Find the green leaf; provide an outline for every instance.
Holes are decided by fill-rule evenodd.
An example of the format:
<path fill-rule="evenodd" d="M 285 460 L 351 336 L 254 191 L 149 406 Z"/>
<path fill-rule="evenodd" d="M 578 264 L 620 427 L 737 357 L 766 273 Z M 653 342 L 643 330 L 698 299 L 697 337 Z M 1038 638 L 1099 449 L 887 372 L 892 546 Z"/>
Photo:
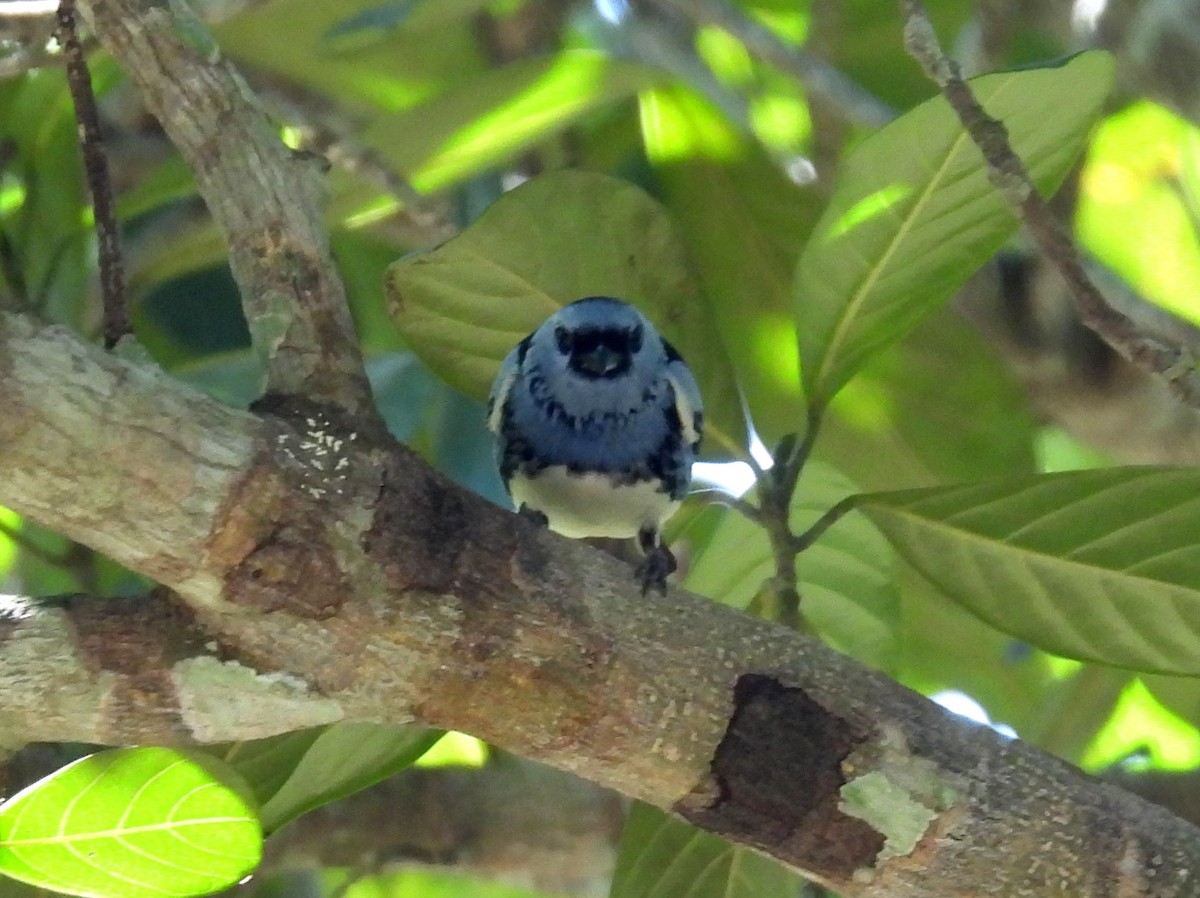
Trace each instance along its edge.
<path fill-rule="evenodd" d="M 257 71 L 269 73 L 320 92 L 347 106 L 369 103 L 373 108 L 391 110 L 409 107 L 473 76 L 488 65 L 472 20 L 482 0 L 441 0 L 437 3 L 423 3 L 397 28 L 345 33 L 343 27 L 353 16 L 379 6 L 378 0 L 278 0 L 248 8 L 213 29 L 224 52 Z"/>
<path fill-rule="evenodd" d="M 244 777 L 261 805 L 260 815 L 264 831 L 273 832 L 304 812 L 361 790 L 410 765 L 441 737 L 440 731 L 417 727 L 405 727 L 360 723 L 344 723 L 286 734 L 261 740 L 231 744 L 223 752 L 221 757 Z"/>
<path fill-rule="evenodd" d="M 921 323 L 899 343 L 876 356 L 838 393 L 824 419 L 816 449 L 818 456 L 834 462 L 852 479 L 866 489 L 900 489 L 1035 473 L 1034 430 L 1028 395 L 998 356 L 972 327 L 950 309 L 942 309 Z"/>
<path fill-rule="evenodd" d="M 795 898 L 804 880 L 777 861 L 731 843 L 641 802 L 636 802 L 631 809 L 620 839 L 617 863 L 609 898 L 775 898 Z"/>
<path fill-rule="evenodd" d="M 890 669 L 895 661 L 898 611 L 891 583 L 892 553 L 881 533 L 864 516 L 851 514 L 840 520 L 796 560 L 803 616 L 829 645 L 878 668 Z M 687 588 L 720 602 L 745 610 L 775 572 L 774 558 L 764 529 L 731 509 L 726 509 L 705 551 L 695 561 L 686 579 Z M 837 502 L 856 491 L 856 487 L 830 465 L 814 460 L 807 465 L 791 502 L 790 516 L 794 532 L 802 532 Z"/>
<path fill-rule="evenodd" d="M 817 219 L 816 198 L 797 187 L 752 139 L 740 133 L 712 105 L 682 87 L 644 91 L 640 100 L 643 139 L 668 208 L 688 248 L 701 282 L 702 294 L 735 370 L 755 427 L 766 443 L 775 444 L 784 434 L 802 429 L 805 418 L 805 402 L 800 381 L 798 344 L 791 298 L 791 283 L 803 236 Z"/>
<path fill-rule="evenodd" d="M 799 259 L 795 291 L 803 379 L 812 405 L 823 407 L 872 354 L 894 342 L 950 296 L 1017 228 L 1017 220 L 987 179 L 981 155 L 946 102 L 939 97 L 922 104 L 865 140 L 845 163 L 832 200 Z M 1075 56 L 1058 67 L 985 75 L 970 83 L 987 112 L 1005 124 L 1012 144 L 1043 194 L 1054 190 L 1074 162 L 1112 82 L 1113 60 L 1101 50 Z"/>
<path fill-rule="evenodd" d="M 364 135 L 366 141 L 407 176 L 415 188 L 422 192 L 434 192 L 505 160 L 550 134 L 562 130 L 589 111 L 627 98 L 663 79 L 662 72 L 651 67 L 618 59 L 590 50 L 565 50 L 554 56 L 523 59 L 480 74 L 418 106 L 376 118 Z"/>
<path fill-rule="evenodd" d="M 1057 654 L 1143 671 L 1184 674 L 1200 674 L 1200 470 L 1136 467 L 1093 470 L 863 496 L 858 506 L 872 518 L 906 560 L 956 602 L 1003 631 Z"/>
<path fill-rule="evenodd" d="M 216 762 L 161 748 L 135 748 L 102 752 L 82 759 L 23 790 L 0 807 L 0 872 L 19 880 L 68 894 L 101 898 L 127 898 L 204 895 L 237 883 L 260 862 L 263 835 L 256 815 L 239 791 L 226 785 L 211 773 Z"/>
<path fill-rule="evenodd" d="M 701 302 L 681 244 L 662 208 L 643 191 L 620 179 L 588 172 L 560 171 L 538 177 L 499 198 L 470 228 L 432 252 L 406 257 L 390 266 L 386 283 L 392 316 L 412 351 L 448 383 L 477 400 L 485 397 L 503 357 L 560 306 L 588 295 L 613 295 L 640 307 L 689 362 L 704 395 L 707 446 L 736 454 L 745 444 L 741 409 L 731 367 Z"/>
<path fill-rule="evenodd" d="M 554 898 L 547 893 L 457 872 L 406 868 L 395 872 L 360 879 L 349 885 L 337 881 L 336 875 L 326 875 L 327 891 L 320 894 L 340 895 L 344 898 L 443 898 L 536 898 Z M 338 890 L 345 887 L 344 893 Z"/>

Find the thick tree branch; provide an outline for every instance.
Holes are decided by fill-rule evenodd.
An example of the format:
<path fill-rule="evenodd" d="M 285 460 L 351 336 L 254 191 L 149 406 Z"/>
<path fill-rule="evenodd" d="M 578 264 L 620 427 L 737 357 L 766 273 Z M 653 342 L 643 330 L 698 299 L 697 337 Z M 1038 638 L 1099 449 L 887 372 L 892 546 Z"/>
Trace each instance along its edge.
<path fill-rule="evenodd" d="M 1200 832 L 1169 814 L 981 727 L 957 720 L 911 692 L 806 638 L 679 592 L 647 603 L 639 596 L 628 567 L 602 553 L 545 532 L 451 485 L 409 452 L 312 421 L 305 433 L 220 406 L 177 384 L 13 315 L 0 314 L 0 388 L 8 404 L 0 426 L 0 502 L 91 545 L 178 590 L 197 625 L 247 681 L 301 683 L 321 697 L 331 719 L 424 723 L 469 731 L 501 746 L 682 814 L 703 827 L 767 851 L 847 896 L 975 896 L 980 881 L 1008 894 L 1185 895 L 1200 861 Z M 133 707 L 113 740 L 133 740 L 149 725 Z M 95 729 L 81 720 L 76 734 L 56 728 L 53 738 L 90 738 Z"/>
<path fill-rule="evenodd" d="M 247 739 L 329 722 L 337 715 L 332 705 L 287 678 L 258 677 L 237 664 L 228 665 L 211 639 L 194 625 L 187 610 L 169 601 L 165 594 L 136 599 L 106 599 L 67 597 L 49 600 L 0 595 L 0 687 L 7 695 L 2 712 L 4 740 L 12 748 L 31 741 L 70 741 L 105 744 L 173 744 Z"/>
<path fill-rule="evenodd" d="M 267 366 L 267 393 L 277 398 L 322 403 L 362 416 L 374 414 L 342 282 L 336 274 L 322 222 L 320 174 L 311 158 L 292 154 L 280 141 L 239 76 L 224 59 L 202 23 L 181 3 L 162 3 L 149 0 L 80 0 L 77 6 L 102 43 L 124 67 L 140 89 L 145 102 L 195 173 L 199 190 L 227 239 L 231 269 L 239 284 L 252 337 Z"/>

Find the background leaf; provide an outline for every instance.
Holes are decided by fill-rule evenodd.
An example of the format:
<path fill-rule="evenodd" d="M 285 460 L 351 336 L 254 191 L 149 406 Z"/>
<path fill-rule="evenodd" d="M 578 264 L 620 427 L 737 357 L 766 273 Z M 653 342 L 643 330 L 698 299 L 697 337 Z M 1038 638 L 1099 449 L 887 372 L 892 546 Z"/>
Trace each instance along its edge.
<path fill-rule="evenodd" d="M 623 180 L 588 172 L 560 171 L 538 177 L 499 198 L 469 229 L 432 252 L 406 257 L 389 268 L 387 283 L 391 312 L 406 341 L 430 368 L 470 397 L 485 398 L 503 356 L 563 304 L 588 295 L 612 295 L 639 306 L 689 362 L 704 395 L 707 448 L 733 453 L 745 446 L 743 416 L 730 365 L 701 302 L 682 247 L 662 208 L 645 193 Z"/>
<path fill-rule="evenodd" d="M 1200 470 L 1138 467 L 1074 472 L 864 496 L 859 507 L 881 528 L 902 556 L 949 597 L 998 628 L 1057 654 L 1150 672 L 1200 674 Z"/>
<path fill-rule="evenodd" d="M 878 668 L 889 669 L 894 666 L 898 620 L 896 597 L 891 584 L 891 554 L 885 539 L 870 521 L 860 515 L 849 515 L 838 522 L 798 558 L 797 565 L 802 614 L 822 638 L 836 648 Z M 736 511 L 726 508 L 707 546 L 692 565 L 685 582 L 687 588 L 731 606 L 746 609 L 776 570 L 766 531 Z M 802 532 L 838 501 L 856 492 L 855 486 L 835 469 L 819 460 L 808 463 L 793 498 L 789 515 L 794 532 Z"/>
<path fill-rule="evenodd" d="M 803 379 L 812 404 L 824 405 L 871 355 L 902 336 L 960 286 L 1016 230 L 1017 220 L 987 179 L 981 157 L 946 102 L 940 97 L 925 102 L 866 139 L 844 164 L 834 196 L 800 257 L 795 290 Z M 1113 80 L 1113 62 L 1105 52 L 1091 51 L 1074 57 L 1058 67 L 985 75 L 970 82 L 985 111 L 1005 124 L 1013 146 L 1043 193 L 1053 192 L 1075 160 Z"/>
<path fill-rule="evenodd" d="M 803 880 L 779 862 L 705 832 L 650 805 L 635 801 L 626 822 L 620 840 L 618 858 L 610 898 L 795 898 Z"/>
<path fill-rule="evenodd" d="M 402 727 L 360 723 L 345 723 L 296 732 L 266 739 L 231 744 L 219 756 L 243 776 L 259 801 L 263 829 L 271 833 L 306 811 L 365 788 L 410 765 L 429 749 L 442 735 L 441 731 L 417 727 Z"/>
<path fill-rule="evenodd" d="M 735 370 L 757 431 L 768 445 L 801 428 L 806 414 L 798 363 L 798 345 L 790 292 L 802 236 L 816 222 L 819 198 L 792 183 L 775 160 L 698 95 L 680 86 L 644 91 L 639 100 L 644 143 L 666 205 L 687 246 L 700 279 L 703 297 Z"/>
<path fill-rule="evenodd" d="M 74 762 L 17 794 L 0 807 L 0 872 L 25 882 L 75 895 L 120 898 L 205 895 L 238 882 L 260 862 L 262 835 L 257 816 L 240 793 L 212 776 L 213 759 L 202 760 L 165 748 L 136 748 L 102 752 Z"/>

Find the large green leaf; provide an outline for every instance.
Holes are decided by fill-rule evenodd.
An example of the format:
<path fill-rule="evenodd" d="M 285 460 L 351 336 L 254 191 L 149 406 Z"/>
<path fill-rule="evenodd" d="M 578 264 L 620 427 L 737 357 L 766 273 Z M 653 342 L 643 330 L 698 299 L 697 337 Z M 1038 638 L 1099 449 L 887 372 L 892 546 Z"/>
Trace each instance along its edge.
<path fill-rule="evenodd" d="M 705 396 L 706 444 L 732 454 L 745 445 L 741 408 L 731 367 L 701 302 L 681 244 L 662 208 L 644 192 L 620 179 L 590 172 L 560 171 L 541 176 L 502 196 L 467 230 L 432 252 L 406 257 L 389 268 L 387 283 L 392 315 L 410 347 L 433 371 L 470 397 L 484 398 L 503 357 L 550 314 L 568 302 L 590 295 L 613 295 L 641 307 L 688 361 Z"/>
<path fill-rule="evenodd" d="M 960 286 L 1014 232 L 1018 221 L 987 179 L 982 158 L 947 103 L 939 96 L 917 107 L 865 140 L 845 163 L 832 200 L 799 259 L 795 292 L 803 380 L 813 405 L 824 405 L 871 355 L 900 338 Z M 1101 50 L 1079 54 L 1058 67 L 985 75 L 970 82 L 985 110 L 1005 124 L 1013 146 L 1042 192 L 1052 191 L 1063 179 L 1079 152 L 1112 82 L 1113 59 Z"/>
<path fill-rule="evenodd" d="M 831 461 L 865 489 L 900 489 L 1035 473 L 1034 430 L 1028 396 L 995 352 L 991 351 L 978 333 L 950 309 L 942 309 L 921 323 L 907 337 L 874 358 L 838 393 L 825 417 L 816 449 L 818 456 Z"/>
<path fill-rule="evenodd" d="M 652 806 L 637 801 L 632 807 L 621 835 L 617 865 L 609 898 L 791 898 L 798 894 L 802 879 L 779 862 L 699 829 Z"/>
<path fill-rule="evenodd" d="M 796 565 L 803 617 L 828 644 L 878 668 L 891 669 L 895 662 L 898 611 L 891 583 L 892 554 L 882 534 L 862 515 L 848 515 L 828 530 L 820 539 L 799 556 Z M 726 509 L 705 549 L 697 558 L 686 577 L 687 588 L 733 607 L 747 608 L 775 572 L 774 558 L 764 529 L 733 510 Z M 854 485 L 829 465 L 813 460 L 807 465 L 791 502 L 790 515 L 793 530 L 802 532 L 837 502 L 856 491 Z"/>
<path fill-rule="evenodd" d="M 682 86 L 642 92 L 640 104 L 643 139 L 667 206 L 693 258 L 706 302 L 736 371 L 753 423 L 765 442 L 773 445 L 785 434 L 802 429 L 806 411 L 799 373 L 797 336 L 790 293 L 793 274 L 803 238 L 817 218 L 817 197 L 797 187 L 751 138 L 739 132 L 715 107 Z"/>
<path fill-rule="evenodd" d="M 1150 672 L 1200 674 L 1200 470 L 1138 467 L 1093 470 L 863 496 L 859 505 L 885 533 L 905 559 L 956 602 L 1003 631 L 1057 654 Z"/>
<path fill-rule="evenodd" d="M 20 792 L 0 807 L 0 872 L 15 879 L 69 894 L 102 898 L 158 898 L 209 894 L 237 883 L 259 863 L 263 836 L 258 819 L 244 797 L 212 774 L 214 763 L 160 747 L 108 751 L 82 758 Z"/>
<path fill-rule="evenodd" d="M 272 833 L 302 813 L 365 788 L 410 765 L 441 737 L 441 731 L 417 727 L 403 727 L 362 723 L 344 723 L 302 731 L 250 742 L 233 743 L 222 752 L 223 760 L 240 773 L 254 792 L 261 806 L 262 827 Z"/>

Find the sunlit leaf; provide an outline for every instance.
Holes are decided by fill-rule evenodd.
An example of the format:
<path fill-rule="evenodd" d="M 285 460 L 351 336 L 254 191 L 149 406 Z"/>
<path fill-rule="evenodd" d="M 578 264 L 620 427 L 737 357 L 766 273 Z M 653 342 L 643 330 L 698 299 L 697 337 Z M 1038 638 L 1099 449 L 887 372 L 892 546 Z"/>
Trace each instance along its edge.
<path fill-rule="evenodd" d="M 864 496 L 860 506 L 889 538 L 900 554 L 953 600 L 1001 630 L 1057 654 L 1150 672 L 1200 674 L 1200 470 L 1139 467 L 1103 469 Z"/>
<path fill-rule="evenodd" d="M 1098 734 L 1081 761 L 1081 766 L 1090 771 L 1095 771 L 1130 758 L 1141 758 L 1141 766 L 1192 772 L 1200 763 L 1200 735 L 1195 726 L 1182 719 L 1158 701 L 1155 693 L 1139 680 L 1134 679 L 1124 690 L 1110 719 Z M 1161 683 L 1166 678 L 1154 677 Z"/>
<path fill-rule="evenodd" d="M 876 667 L 888 669 L 895 663 L 898 611 L 891 583 L 891 551 L 886 541 L 869 519 L 852 513 L 835 524 L 816 543 L 800 555 L 796 564 L 803 616 L 830 645 Z M 775 572 L 775 561 L 764 529 L 731 509 L 725 511 L 705 551 L 699 555 L 688 574 L 685 587 L 733 607 L 747 608 Z M 793 531 L 802 532 L 841 499 L 857 491 L 853 484 L 826 463 L 811 461 L 798 484 L 789 513 Z"/>
<path fill-rule="evenodd" d="M 73 895 L 121 898 L 205 895 L 237 883 L 259 863 L 263 839 L 258 819 L 242 794 L 213 776 L 213 762 L 162 748 L 137 748 L 102 752 L 82 759 L 23 790 L 0 807 L 0 873 L 23 881 Z"/>
<path fill-rule="evenodd" d="M 901 337 L 959 287 L 1014 232 L 1018 221 L 987 178 L 980 152 L 966 135 L 947 103 L 939 97 L 924 103 L 865 140 L 843 165 L 834 197 L 799 259 L 795 292 L 802 373 L 811 403 L 823 406 L 872 355 Z M 1105 52 L 1093 51 L 1076 56 L 1058 67 L 985 75 L 970 82 L 985 110 L 1005 124 L 1013 146 L 1043 193 L 1055 189 L 1078 154 L 1112 81 L 1113 61 Z"/>
<path fill-rule="evenodd" d="M 468 875 L 461 872 L 435 869 L 421 869 L 408 866 L 398 871 L 359 879 L 352 884 L 346 885 L 342 871 L 325 876 L 330 888 L 326 894 L 336 894 L 344 898 L 436 898 L 551 898 L 547 893 L 485 878 Z"/>
<path fill-rule="evenodd" d="M 769 444 L 803 427 L 805 407 L 798 366 L 798 349 L 790 287 L 803 236 L 817 217 L 817 200 L 794 185 L 751 139 L 738 132 L 713 106 L 683 88 L 663 88 L 643 93 L 640 103 L 643 137 L 668 208 L 688 248 L 700 278 L 704 299 L 735 368 L 756 429 Z"/>
<path fill-rule="evenodd" d="M 1076 230 L 1081 243 L 1143 296 L 1195 322 L 1200 322 L 1200 245 L 1196 229 L 1200 214 L 1200 129 L 1161 106 L 1143 100 L 1109 116 L 1097 127 L 1080 180 L 1079 201 L 1076 210 Z"/>
<path fill-rule="evenodd" d="M 360 723 L 344 723 L 281 735 L 265 739 L 231 744 L 221 754 L 223 760 L 239 772 L 250 786 L 261 805 L 260 814 L 264 831 L 273 832 L 302 813 L 365 788 L 410 765 L 439 739 L 442 732 L 420 727 L 406 727 Z"/>
<path fill-rule="evenodd" d="M 363 137 L 408 177 L 417 190 L 432 192 L 499 163 L 545 136 L 563 129 L 588 111 L 629 97 L 664 78 L 662 73 L 646 65 L 611 58 L 591 50 L 566 50 L 554 56 L 523 59 L 481 74 L 412 109 L 376 118 Z"/>
<path fill-rule="evenodd" d="M 699 829 L 652 806 L 638 802 L 633 805 L 622 832 L 610 898 L 791 898 L 798 894 L 802 879 L 779 862 Z"/>
<path fill-rule="evenodd" d="M 729 363 L 701 303 L 680 242 L 662 209 L 646 194 L 623 180 L 587 172 L 563 171 L 541 176 L 501 197 L 469 229 L 432 252 L 406 257 L 389 268 L 387 284 L 392 315 L 413 352 L 453 386 L 477 400 L 485 397 L 502 359 L 522 339 L 560 306 L 588 295 L 613 295 L 639 306 L 688 361 L 699 382 L 705 400 L 706 444 L 729 453 L 744 445 L 740 404 Z"/>

